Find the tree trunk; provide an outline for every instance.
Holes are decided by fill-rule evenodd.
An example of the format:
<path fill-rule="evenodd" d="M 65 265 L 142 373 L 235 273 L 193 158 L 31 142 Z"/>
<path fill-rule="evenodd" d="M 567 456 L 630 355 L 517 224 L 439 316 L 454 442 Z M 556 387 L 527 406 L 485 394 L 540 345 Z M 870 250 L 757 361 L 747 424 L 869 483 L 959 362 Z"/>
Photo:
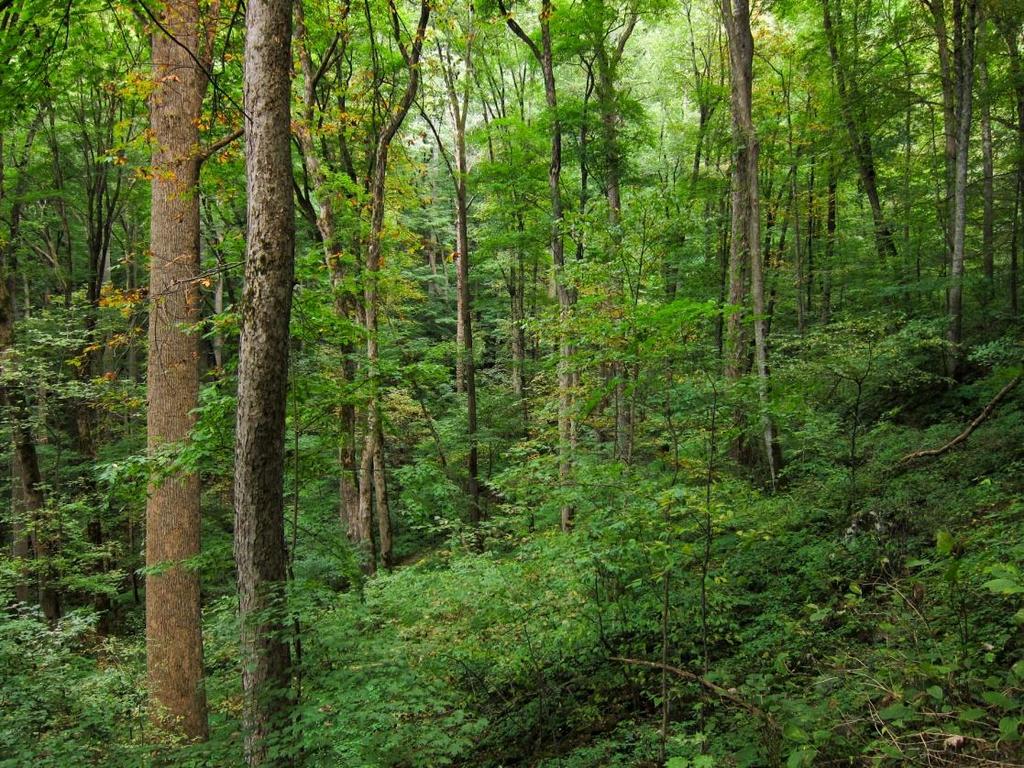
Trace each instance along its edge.
<path fill-rule="evenodd" d="M 378 281 L 381 263 L 381 237 L 383 229 L 389 149 L 418 92 L 421 74 L 419 65 L 426 25 L 429 19 L 430 7 L 426 0 L 421 1 L 420 15 L 410 51 L 401 43 L 398 16 L 393 0 L 388 0 L 393 22 L 393 31 L 409 69 L 409 78 L 402 96 L 377 138 L 374 154 L 369 192 L 370 200 L 370 223 L 364 272 L 364 326 L 366 334 L 367 372 L 369 396 L 366 408 L 366 422 L 360 478 L 358 517 L 362 524 L 372 520 L 372 499 L 376 501 L 379 530 L 388 532 L 380 541 L 381 562 L 387 567 L 391 564 L 390 518 L 387 499 L 381 414 L 381 385 L 379 363 L 378 313 L 379 307 Z M 371 481 L 375 487 L 372 495 L 368 485 Z"/>
<path fill-rule="evenodd" d="M 467 440 L 469 444 L 468 465 L 468 492 L 470 500 L 470 521 L 475 525 L 480 522 L 481 515 L 478 479 L 477 415 L 474 346 L 472 331 L 472 302 L 469 272 L 469 246 L 467 220 L 468 215 L 466 182 L 467 170 L 464 121 L 457 121 L 456 136 L 456 164 L 458 176 L 456 184 L 457 282 L 459 300 L 458 315 L 458 324 L 461 329 L 462 345 L 459 354 L 463 361 L 464 382 L 467 401 Z"/>
<path fill-rule="evenodd" d="M 455 189 L 456 219 L 457 317 L 457 358 L 460 364 L 456 379 L 467 396 L 467 437 L 468 447 L 467 472 L 467 490 L 469 498 L 469 515 L 471 524 L 477 526 L 481 519 L 478 467 L 476 377 L 472 323 L 473 306 L 470 282 L 470 246 L 468 234 L 468 204 L 467 195 L 468 165 L 466 141 L 466 121 L 469 107 L 470 85 L 472 75 L 473 9 L 470 5 L 468 27 L 466 35 L 462 92 L 458 92 L 456 80 L 458 73 L 450 58 L 443 56 L 444 72 L 448 104 L 454 127 L 454 156 L 453 181 Z"/>
<path fill-rule="evenodd" d="M 965 269 L 965 246 L 967 195 L 967 172 L 972 116 L 974 55 L 978 0 L 954 0 L 954 47 L 956 62 L 957 106 L 956 151 L 954 173 L 952 237 L 952 254 L 948 310 L 948 324 L 947 339 L 950 345 L 950 352 L 947 361 L 947 376 L 957 378 L 962 355 L 963 278 Z"/>
<path fill-rule="evenodd" d="M 150 236 L 150 289 L 147 436 L 148 453 L 155 458 L 166 448 L 186 441 L 195 422 L 199 383 L 199 348 L 196 336 L 187 329 L 199 322 L 200 218 L 198 187 L 200 162 L 196 155 L 206 77 L 189 52 L 199 51 L 200 13 L 198 0 L 176 0 L 164 6 L 162 25 L 167 31 L 153 30 L 152 61 L 155 86 L 149 102 L 153 140 Z M 148 685 L 154 723 L 160 728 L 196 741 L 207 738 L 208 727 L 204 684 L 200 581 L 194 561 L 201 549 L 200 478 L 193 472 L 154 476 L 148 487 L 146 510 L 146 566 L 151 569 L 146 579 L 146 629 Z"/>
<path fill-rule="evenodd" d="M 987 305 L 994 295 L 994 179 L 993 142 L 991 120 L 991 99 L 986 55 L 981 61 L 979 67 L 979 84 L 982 94 L 981 134 L 982 144 L 983 178 L 982 261 L 985 284 L 983 299 Z"/>
<path fill-rule="evenodd" d="M 1019 249 L 1024 248 L 1024 237 L 1021 232 L 1022 226 L 1022 203 L 1021 198 L 1024 194 L 1024 67 L 1022 67 L 1019 43 L 1020 19 L 1009 14 L 996 18 L 1006 45 L 1009 63 L 1009 73 L 1015 95 L 1017 146 L 1016 151 L 1017 163 L 1016 167 L 1015 204 L 1010 255 L 1008 290 L 1011 315 L 1017 317 L 1019 310 L 1019 291 L 1018 268 L 1020 253 Z"/>
<path fill-rule="evenodd" d="M 356 296 L 347 288 L 348 274 L 353 267 L 343 253 L 342 242 L 336 230 L 336 217 L 332 199 L 325 189 L 327 179 L 323 164 L 312 135 L 316 106 L 315 85 L 316 73 L 308 45 L 303 4 L 302 0 L 295 4 L 295 39 L 303 82 L 303 122 L 297 134 L 310 179 L 317 217 L 316 223 L 323 245 L 325 258 L 335 294 L 335 313 L 352 321 L 356 314 Z M 345 525 L 349 538 L 357 544 L 363 544 L 363 529 L 356 524 L 358 517 L 358 475 L 356 462 L 355 405 L 347 399 L 340 406 L 341 436 L 339 443 L 339 478 L 340 517 Z M 340 376 L 343 387 L 351 383 L 355 375 L 355 366 L 351 359 L 355 351 L 352 342 L 343 342 L 340 351 L 343 359 Z M 349 5 L 345 3 L 342 13 L 347 14 Z"/>
<path fill-rule="evenodd" d="M 283 733 L 290 714 L 290 651 L 285 632 L 290 625 L 286 607 L 286 551 L 284 535 L 284 450 L 289 348 L 289 326 L 294 268 L 294 224 L 292 168 L 290 146 L 290 84 L 292 3 L 288 0 L 252 0 L 247 4 L 244 85 L 246 120 L 247 237 L 245 281 L 239 349 L 235 484 L 235 556 L 238 578 L 242 660 L 244 753 L 249 767 L 285 764 L 285 758 L 272 756 L 267 738 L 273 733 Z"/>
<path fill-rule="evenodd" d="M 39 603 L 44 618 L 53 625 L 61 616 L 60 593 L 53 584 L 55 577 L 51 560 L 54 546 L 49 525 L 42 479 L 24 386 L 15 380 L 1 387 L 2 401 L 10 410 L 12 439 L 22 482 L 21 491 L 29 538 L 33 546 L 35 558 L 43 563 L 39 571 Z M 16 296 L 17 284 L 17 247 L 21 234 L 21 219 L 29 178 L 26 169 L 36 134 L 42 122 L 41 110 L 29 126 L 20 156 L 15 163 L 15 182 L 9 215 L 7 237 L 0 240 L 0 361 L 6 369 L 9 365 L 15 338 L 15 324 L 18 312 Z M 0 129 L 0 202 L 6 197 L 3 137 Z"/>
<path fill-rule="evenodd" d="M 732 184 L 732 234 L 729 272 L 738 271 L 734 265 L 749 263 L 754 321 L 755 360 L 760 403 L 762 411 L 761 421 L 767 467 L 771 484 L 774 489 L 781 458 L 773 421 L 767 412 L 770 384 L 769 380 L 763 264 L 760 246 L 760 221 L 758 179 L 758 164 L 759 146 L 752 118 L 752 65 L 754 48 L 750 25 L 750 11 L 748 0 L 722 0 L 722 8 L 729 44 L 731 71 L 731 101 L 733 121 L 734 153 Z M 735 365 L 738 331 L 732 330 L 733 365 Z M 730 325 L 738 326 L 738 321 L 730 317 Z M 731 277 L 729 290 L 732 295 L 733 281 Z"/>
<path fill-rule="evenodd" d="M 564 245 L 562 229 L 563 219 L 563 206 L 560 186 L 562 137 L 553 64 L 553 51 L 550 22 L 553 11 L 551 0 L 542 0 L 539 21 L 541 36 L 540 47 L 526 34 L 499 0 L 499 6 L 505 14 L 508 26 L 530 49 L 541 68 L 544 83 L 546 104 L 552 118 L 550 159 L 548 177 L 551 213 L 551 249 L 555 288 L 559 309 L 559 328 L 557 377 L 558 383 L 558 435 L 559 479 L 563 489 L 568 487 L 571 478 L 572 444 L 575 428 L 572 422 L 572 373 L 570 363 L 572 348 L 567 332 L 572 310 L 572 298 L 565 278 Z M 573 528 L 575 508 L 566 502 L 561 509 L 561 525 L 563 532 Z"/>
<path fill-rule="evenodd" d="M 28 604 L 32 601 L 32 586 L 28 571 L 32 546 L 29 529 L 27 525 L 27 510 L 20 463 L 17 451 L 12 452 L 10 465 L 11 471 L 10 479 L 11 497 L 10 511 L 11 517 L 11 536 L 12 540 L 11 553 L 17 572 L 23 576 L 15 585 L 15 599 L 17 603 Z"/>
<path fill-rule="evenodd" d="M 834 158 L 830 160 L 827 190 L 826 237 L 825 242 L 824 263 L 821 270 L 821 296 L 820 319 L 823 324 L 829 323 L 831 319 L 832 305 L 832 270 L 834 262 L 837 216 L 837 177 Z"/>

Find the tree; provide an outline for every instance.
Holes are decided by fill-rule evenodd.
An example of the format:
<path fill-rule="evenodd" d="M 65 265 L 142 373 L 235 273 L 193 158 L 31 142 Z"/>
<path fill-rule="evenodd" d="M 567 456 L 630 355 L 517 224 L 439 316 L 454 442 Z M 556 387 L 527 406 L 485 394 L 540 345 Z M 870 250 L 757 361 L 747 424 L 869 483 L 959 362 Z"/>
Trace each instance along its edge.
<path fill-rule="evenodd" d="M 302 99 L 302 122 L 297 134 L 311 188 L 311 204 L 316 205 L 315 222 L 323 246 L 325 259 L 336 294 L 335 310 L 339 316 L 355 321 L 357 296 L 348 286 L 353 281 L 354 266 L 344 253 L 345 233 L 340 233 L 336 200 L 328 186 L 328 167 L 315 140 L 318 117 L 317 86 L 332 62 L 344 58 L 349 36 L 336 33 L 319 67 L 314 67 L 303 1 L 295 4 L 295 39 L 303 82 Z M 356 415 L 354 403 L 347 399 L 341 405 L 341 438 L 339 448 L 340 480 L 339 484 L 340 512 L 350 539 L 358 543 L 373 542 L 369 518 L 363 522 L 359 515 L 358 470 L 356 459 Z M 351 384 L 356 372 L 353 360 L 354 344 L 346 340 L 342 345 L 342 379 L 347 384 Z M 344 3 L 337 23 L 343 23 L 347 20 L 350 4 Z M 354 169 L 349 170 L 349 179 L 356 182 Z"/>
<path fill-rule="evenodd" d="M 754 334 L 754 352 L 759 396 L 762 412 L 761 421 L 766 461 L 771 485 L 775 487 L 781 458 L 773 421 L 767 411 L 770 381 L 769 377 L 763 264 L 760 247 L 760 209 L 758 183 L 758 165 L 759 145 L 752 116 L 752 93 L 754 44 L 750 23 L 750 8 L 747 0 L 722 0 L 722 11 L 728 39 L 731 70 L 731 99 L 734 149 L 732 173 L 732 226 L 729 261 L 729 299 L 734 308 L 729 320 L 729 353 L 726 372 L 730 378 L 737 378 L 742 370 L 745 354 L 741 324 L 742 316 L 736 308 L 742 305 L 746 273 L 749 268 L 752 302 Z"/>
<path fill-rule="evenodd" d="M 571 473 L 571 454 L 574 440 L 575 426 L 572 419 L 572 385 L 571 356 L 572 348 L 567 327 L 572 313 L 572 297 L 565 273 L 563 226 L 563 207 L 561 189 L 562 151 L 562 131 L 559 117 L 550 20 L 554 12 L 551 0 L 542 0 L 540 13 L 538 19 L 541 36 L 540 46 L 526 33 L 506 7 L 503 0 L 499 0 L 498 4 L 509 28 L 528 48 L 541 69 L 543 79 L 546 105 L 551 119 L 550 159 L 548 177 L 551 223 L 551 250 L 559 312 L 559 353 L 557 367 L 558 389 L 558 440 L 559 478 L 563 488 L 569 484 Z M 575 512 L 571 504 L 564 503 L 561 510 L 561 527 L 566 532 L 573 527 Z"/>
<path fill-rule="evenodd" d="M 880 259 L 894 259 L 896 255 L 894 239 L 884 214 L 878 189 L 875 155 L 869 127 L 870 123 L 864 107 L 866 101 L 855 80 L 849 76 L 846 63 L 839 48 L 839 34 L 836 29 L 831 10 L 831 3 L 835 2 L 838 9 L 840 0 L 822 0 L 823 24 L 837 89 L 841 112 L 863 187 L 871 208 L 877 252 Z"/>
<path fill-rule="evenodd" d="M 469 167 L 467 154 L 466 127 L 473 74 L 474 8 L 470 2 L 465 28 L 461 30 L 461 74 L 454 55 L 454 40 L 445 46 L 438 42 L 438 52 L 447 105 L 452 124 L 454 157 L 450 157 L 444 142 L 432 122 L 431 127 L 453 184 L 455 197 L 457 315 L 456 390 L 466 394 L 467 422 L 466 437 L 469 444 L 467 463 L 467 488 L 470 505 L 470 522 L 475 525 L 479 523 L 481 515 L 478 469 L 476 369 L 472 325 L 473 300 L 470 279 L 470 258 L 468 186 Z"/>
<path fill-rule="evenodd" d="M 400 18 L 394 0 L 388 2 L 392 32 L 409 72 L 408 80 L 400 98 L 383 124 L 374 146 L 370 187 L 370 222 L 364 270 L 364 323 L 366 335 L 369 388 L 364 441 L 360 467 L 359 500 L 359 514 L 362 519 L 371 520 L 374 504 L 378 515 L 379 549 L 383 565 L 390 569 L 392 553 L 392 536 L 386 482 L 386 473 L 380 396 L 382 387 L 379 366 L 379 337 L 378 318 L 380 297 L 378 285 L 381 262 L 381 240 L 384 222 L 386 185 L 390 147 L 416 97 L 420 81 L 420 60 L 430 9 L 428 0 L 422 0 L 416 29 L 409 48 L 403 43 Z"/>
<path fill-rule="evenodd" d="M 195 421 L 199 384 L 199 346 L 192 328 L 199 320 L 200 216 L 198 187 L 200 166 L 199 127 L 207 79 L 202 63 L 200 11 L 198 0 L 179 0 L 165 5 L 152 37 L 152 59 L 155 88 L 149 100 L 153 144 L 150 227 L 150 294 L 147 431 L 148 451 L 152 461 L 167 462 L 166 449 L 187 440 Z M 194 560 L 199 555 L 201 530 L 200 479 L 195 472 L 160 470 L 151 477 L 146 504 L 146 562 L 149 569 L 146 585 L 146 627 L 149 692 L 157 724 L 194 740 L 207 736 L 206 698 L 204 685 L 200 579 Z"/>
<path fill-rule="evenodd" d="M 955 146 L 952 191 L 952 237 L 947 339 L 951 347 L 947 360 L 947 376 L 957 378 L 962 357 L 963 285 L 965 266 L 965 243 L 967 220 L 967 178 L 973 102 L 973 78 L 978 4 L 977 0 L 953 0 L 955 78 Z"/>
<path fill-rule="evenodd" d="M 289 327 L 294 269 L 294 219 L 290 141 L 290 93 L 292 0 L 250 0 L 246 10 L 246 53 L 244 78 L 247 208 L 247 237 L 241 333 L 239 344 L 238 395 L 235 455 L 235 558 L 238 582 L 241 637 L 245 758 L 250 767 L 284 764 L 281 748 L 271 751 L 267 740 L 289 717 L 291 659 L 286 627 L 286 551 L 284 535 L 284 446 L 289 354 Z"/>

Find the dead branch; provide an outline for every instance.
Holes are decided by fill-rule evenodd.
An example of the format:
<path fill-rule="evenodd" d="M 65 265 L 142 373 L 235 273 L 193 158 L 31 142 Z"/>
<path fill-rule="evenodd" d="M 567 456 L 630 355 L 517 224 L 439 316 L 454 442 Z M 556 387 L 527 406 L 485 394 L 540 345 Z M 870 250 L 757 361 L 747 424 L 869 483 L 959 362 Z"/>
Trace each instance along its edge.
<path fill-rule="evenodd" d="M 912 452 L 902 457 L 899 462 L 900 466 L 918 459 L 938 456 L 943 454 L 966 440 L 978 426 L 982 424 L 993 412 L 998 405 L 1011 391 L 1017 387 L 1024 378 L 1024 374 L 1018 374 L 1000 390 L 963 432 L 941 447 L 933 449 L 929 449 Z"/>
<path fill-rule="evenodd" d="M 682 679 L 699 684 L 704 688 L 718 697 L 735 705 L 761 719 L 771 728 L 777 730 L 779 725 L 770 714 L 756 705 L 746 701 L 730 690 L 724 688 L 699 675 L 671 665 L 644 660 L 612 656 L 611 660 L 638 666 L 643 666 L 668 672 Z"/>

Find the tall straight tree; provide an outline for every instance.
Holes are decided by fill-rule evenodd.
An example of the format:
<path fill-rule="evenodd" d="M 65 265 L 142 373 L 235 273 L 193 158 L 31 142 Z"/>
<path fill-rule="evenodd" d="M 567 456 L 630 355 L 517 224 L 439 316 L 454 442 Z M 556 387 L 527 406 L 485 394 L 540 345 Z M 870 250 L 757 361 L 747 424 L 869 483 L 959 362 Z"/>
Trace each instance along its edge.
<path fill-rule="evenodd" d="M 320 70 L 314 67 L 303 1 L 295 3 L 295 41 L 303 84 L 302 94 L 303 116 L 297 136 L 310 186 L 311 204 L 315 206 L 316 227 L 323 245 L 325 260 L 335 292 L 334 308 L 338 316 L 353 320 L 357 313 L 355 291 L 348 287 L 355 267 L 345 255 L 343 235 L 339 233 L 337 203 L 328 190 L 328 166 L 315 139 L 319 108 L 316 88 L 319 77 L 327 68 L 322 64 Z M 340 515 L 353 542 L 372 544 L 371 520 L 359 518 L 358 493 L 358 473 L 356 464 L 355 405 L 345 401 L 340 407 L 341 433 L 339 448 L 340 479 L 339 483 Z M 350 384 L 355 377 L 354 344 L 347 340 L 341 344 L 342 364 L 341 379 Z M 338 33 L 325 55 L 325 62 L 329 63 L 332 57 L 344 58 L 349 36 Z M 349 17 L 350 3 L 346 2 L 340 10 L 335 23 L 342 23 Z M 349 174 L 354 182 L 354 169 Z"/>
<path fill-rule="evenodd" d="M 379 296 L 378 283 L 381 264 L 381 252 L 385 207 L 386 183 L 391 145 L 416 97 L 420 82 L 420 60 L 430 9 L 428 0 L 422 0 L 418 22 L 410 48 L 403 43 L 400 18 L 394 0 L 389 0 L 388 7 L 394 38 L 409 71 L 409 78 L 401 97 L 379 133 L 374 150 L 370 189 L 370 224 L 364 275 L 364 321 L 367 340 L 367 363 L 370 394 L 366 412 L 366 426 L 359 481 L 359 514 L 361 519 L 371 520 L 372 506 L 376 506 L 378 519 L 379 547 L 382 564 L 387 568 L 391 567 L 392 538 L 387 495 L 383 434 L 380 405 L 381 393 L 378 326 Z"/>
<path fill-rule="evenodd" d="M 200 13 L 198 0 L 177 0 L 165 4 L 152 37 L 152 62 L 155 87 L 148 101 L 153 144 L 150 237 L 150 292 L 147 435 L 149 455 L 154 456 L 169 445 L 186 440 L 194 424 L 193 413 L 198 404 L 199 354 L 198 338 L 187 329 L 199 321 L 200 216 L 198 188 L 200 166 L 198 129 L 207 78 L 199 63 Z M 194 740 L 207 736 L 206 696 L 203 681 L 203 656 L 199 573 L 189 562 L 199 554 L 201 526 L 199 476 L 194 473 L 179 472 L 150 480 L 146 509 L 146 565 L 151 569 L 146 581 L 146 629 L 149 694 L 156 724 Z"/>
<path fill-rule="evenodd" d="M 764 279 L 760 240 L 760 212 L 758 178 L 759 145 L 752 116 L 753 40 L 750 23 L 750 8 L 748 0 L 722 0 L 723 18 L 727 33 L 730 58 L 732 119 L 734 148 L 732 175 L 732 209 L 730 254 L 729 258 L 730 304 L 742 304 L 744 271 L 749 268 L 753 315 L 755 364 L 762 415 L 761 420 L 766 459 L 771 485 L 775 486 L 781 457 L 772 419 L 767 412 L 769 385 Z M 727 373 L 734 378 L 738 375 L 737 360 L 743 356 L 740 313 L 734 312 L 729 321 L 729 357 L 727 363 Z"/>
<path fill-rule="evenodd" d="M 952 200 L 952 250 L 951 257 L 947 339 L 950 345 L 950 352 L 947 361 L 947 375 L 952 379 L 958 375 L 962 355 L 963 281 L 965 269 L 965 246 L 967 203 L 967 175 L 972 118 L 973 94 L 973 79 L 978 0 L 953 0 L 956 119 Z"/>
<path fill-rule="evenodd" d="M 247 4 L 244 82 L 247 202 L 247 237 L 244 290 L 239 351 L 237 423 L 235 455 L 235 557 L 238 581 L 242 660 L 244 753 L 249 767 L 283 764 L 278 752 L 269 751 L 268 736 L 290 714 L 290 649 L 285 633 L 286 548 L 284 534 L 284 448 L 289 348 L 289 327 L 294 271 L 294 235 L 293 182 L 290 146 L 290 91 L 292 0 L 252 0 Z"/>
<path fill-rule="evenodd" d="M 572 419 L 572 372 L 570 368 L 571 345 L 567 328 L 572 310 L 573 299 L 565 275 L 563 228 L 563 205 L 561 193 L 562 149 L 562 130 L 559 118 L 550 20 L 553 14 L 552 0 L 542 0 L 539 21 L 541 36 L 540 46 L 528 35 L 513 17 L 502 0 L 498 0 L 499 7 L 510 30 L 528 47 L 541 69 L 544 85 L 546 105 L 551 117 L 551 147 L 548 177 L 551 220 L 551 250 L 559 312 L 558 407 L 558 427 L 559 479 L 563 487 L 568 485 L 571 472 L 571 455 L 575 429 Z M 570 504 L 563 504 L 561 511 L 561 527 L 565 532 L 573 527 L 575 510 Z"/>
<path fill-rule="evenodd" d="M 476 381 L 476 371 L 472 330 L 472 293 L 470 283 L 470 246 L 468 232 L 468 180 L 469 172 L 466 136 L 466 124 L 472 80 L 474 28 L 474 7 L 469 3 L 465 27 L 460 24 L 462 69 L 461 76 L 453 51 L 457 46 L 454 40 L 446 46 L 437 45 L 449 111 L 453 126 L 454 163 L 449 157 L 441 137 L 437 134 L 438 146 L 452 178 L 455 195 L 457 306 L 457 360 L 456 391 L 465 392 L 467 400 L 467 438 L 469 445 L 467 464 L 467 488 L 470 499 L 470 520 L 475 526 L 481 519 L 478 467 Z"/>

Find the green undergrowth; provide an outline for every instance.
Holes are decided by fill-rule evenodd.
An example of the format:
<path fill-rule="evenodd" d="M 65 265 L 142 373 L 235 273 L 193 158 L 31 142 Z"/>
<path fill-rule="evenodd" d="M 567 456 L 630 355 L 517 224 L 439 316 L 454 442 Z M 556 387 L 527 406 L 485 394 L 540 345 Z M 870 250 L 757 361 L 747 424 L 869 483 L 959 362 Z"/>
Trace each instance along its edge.
<path fill-rule="evenodd" d="M 672 766 L 960 765 L 985 760 L 1008 766 L 1021 763 L 1024 714 L 1024 541 L 1024 412 L 1012 398 L 962 446 L 939 457 L 902 466 L 899 458 L 912 449 L 944 444 L 963 424 L 952 420 L 912 426 L 881 418 L 865 433 L 855 479 L 843 466 L 791 476 L 774 496 L 758 490 L 723 467 L 715 472 L 709 502 L 699 434 L 683 447 L 679 462 L 579 467 L 578 525 L 569 536 L 555 531 L 552 504 L 524 508 L 523 478 L 505 477 L 505 505 L 488 522 L 483 553 L 461 531 L 390 573 L 338 587 L 322 553 L 296 562 L 292 601 L 301 644 L 296 722 L 277 736 L 302 766 L 544 766 Z M 239 686 L 233 599 L 214 599 L 205 613 L 212 735 L 206 746 L 154 748 L 146 743 L 142 640 L 100 639 L 86 615 L 76 614 L 48 632 L 30 615 L 0 624 L 1 766 L 238 765 Z M 709 686 L 649 667 L 617 658 L 667 664 L 705 679 Z M 964 394 L 964 414 L 988 398 L 996 382 Z"/>

